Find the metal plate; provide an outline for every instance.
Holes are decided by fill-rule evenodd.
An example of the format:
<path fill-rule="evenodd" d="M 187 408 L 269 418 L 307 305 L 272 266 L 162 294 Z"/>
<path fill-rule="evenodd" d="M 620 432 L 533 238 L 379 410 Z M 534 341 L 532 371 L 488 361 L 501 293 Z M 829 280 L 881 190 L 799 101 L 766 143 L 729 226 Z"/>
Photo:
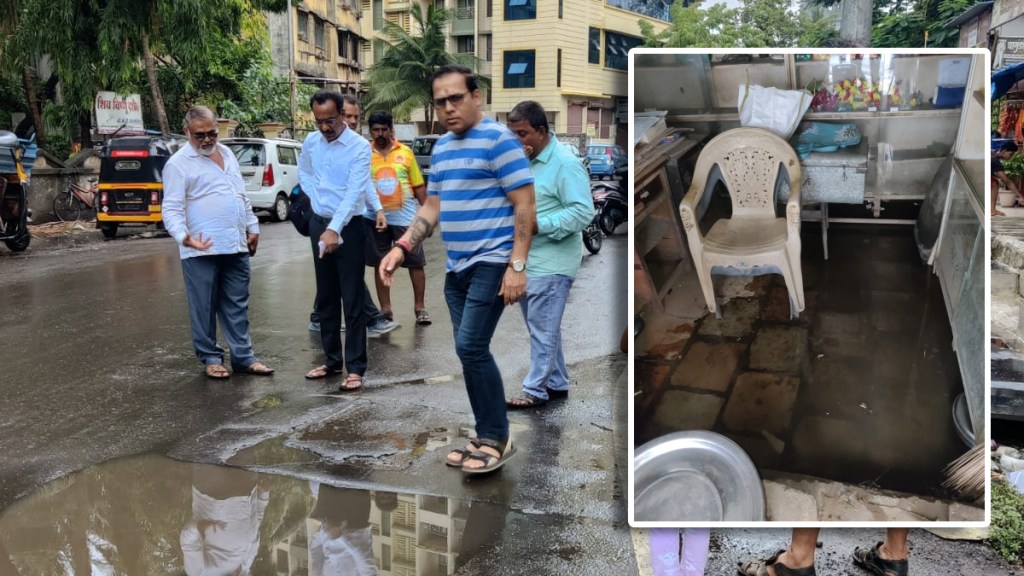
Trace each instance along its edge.
<path fill-rule="evenodd" d="M 682 431 L 663 436 L 651 441 L 637 449 L 634 456 L 634 520 L 641 522 L 726 521 L 763 521 L 765 517 L 764 493 L 756 467 L 747 455 L 736 443 L 724 436 L 708 431 Z"/>

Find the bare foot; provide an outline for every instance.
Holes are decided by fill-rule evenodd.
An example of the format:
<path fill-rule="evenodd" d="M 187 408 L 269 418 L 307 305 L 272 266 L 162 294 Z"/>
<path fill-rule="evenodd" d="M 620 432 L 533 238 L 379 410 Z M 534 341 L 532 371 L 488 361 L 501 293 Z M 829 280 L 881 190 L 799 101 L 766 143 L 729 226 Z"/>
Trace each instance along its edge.
<path fill-rule="evenodd" d="M 994 208 L 991 215 L 994 216 L 1005 216 L 1005 213 L 1002 212 Z"/>

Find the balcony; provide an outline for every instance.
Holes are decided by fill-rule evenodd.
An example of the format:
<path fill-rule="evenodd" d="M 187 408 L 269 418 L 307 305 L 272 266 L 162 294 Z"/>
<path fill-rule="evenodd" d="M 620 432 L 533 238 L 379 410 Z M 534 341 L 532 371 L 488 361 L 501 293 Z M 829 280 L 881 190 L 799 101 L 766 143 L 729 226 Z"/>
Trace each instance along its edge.
<path fill-rule="evenodd" d="M 454 16 L 452 20 L 452 24 L 451 35 L 473 35 L 475 31 L 475 11 L 473 7 L 459 7 L 454 10 Z"/>

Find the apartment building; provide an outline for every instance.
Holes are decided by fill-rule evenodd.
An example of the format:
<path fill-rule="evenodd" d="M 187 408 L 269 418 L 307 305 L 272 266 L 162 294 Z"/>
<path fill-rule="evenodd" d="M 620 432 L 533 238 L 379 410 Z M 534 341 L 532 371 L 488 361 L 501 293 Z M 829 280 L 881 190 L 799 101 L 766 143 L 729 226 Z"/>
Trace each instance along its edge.
<path fill-rule="evenodd" d="M 360 61 L 362 43 L 368 43 L 368 39 L 362 37 L 360 23 L 363 14 L 359 0 L 304 0 L 300 5 L 291 7 L 287 12 L 267 14 L 274 73 L 280 77 L 290 78 L 293 72 L 296 79 L 334 88 L 344 93 L 360 94 L 361 74 L 367 65 Z"/>

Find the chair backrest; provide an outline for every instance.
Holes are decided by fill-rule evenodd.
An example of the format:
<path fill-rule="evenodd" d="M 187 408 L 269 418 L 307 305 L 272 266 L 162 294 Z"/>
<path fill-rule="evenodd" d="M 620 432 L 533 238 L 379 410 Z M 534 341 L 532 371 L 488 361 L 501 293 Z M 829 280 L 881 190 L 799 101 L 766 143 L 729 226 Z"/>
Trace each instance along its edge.
<path fill-rule="evenodd" d="M 774 216 L 774 198 L 780 167 L 786 171 L 790 182 L 799 182 L 801 172 L 799 158 L 791 146 L 784 139 L 765 129 L 748 127 L 743 127 L 726 131 L 711 139 L 701 152 L 695 168 L 696 174 L 709 174 L 715 164 L 719 166 L 722 177 L 730 194 L 734 216 Z"/>

